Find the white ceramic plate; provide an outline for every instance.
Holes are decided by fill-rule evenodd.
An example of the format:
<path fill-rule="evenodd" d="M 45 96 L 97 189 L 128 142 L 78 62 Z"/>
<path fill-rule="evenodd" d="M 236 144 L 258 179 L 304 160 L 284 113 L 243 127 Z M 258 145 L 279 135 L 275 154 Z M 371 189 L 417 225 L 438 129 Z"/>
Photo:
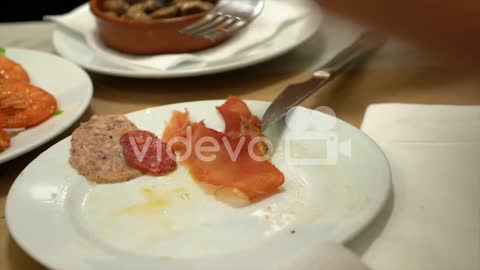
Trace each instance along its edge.
<path fill-rule="evenodd" d="M 26 251 L 41 263 L 54 269 L 238 269 L 296 269 L 292 264 L 313 246 L 324 241 L 344 242 L 360 232 L 380 211 L 388 197 L 390 186 L 390 169 L 384 154 L 376 144 L 359 130 L 339 120 L 331 131 L 308 130 L 305 119 L 312 119 L 312 124 L 336 121 L 333 117 L 314 111 L 310 117 L 300 114 L 294 115 L 290 121 L 296 125 L 288 128 L 279 124 L 268 131 L 267 136 L 274 140 L 275 149 L 272 161 L 286 174 L 286 182 L 282 191 L 262 201 L 243 208 L 235 208 L 216 200 L 197 186 L 181 165 L 173 174 L 163 177 L 144 176 L 125 183 L 106 185 L 92 185 L 68 164 L 70 143 L 70 137 L 63 140 L 42 154 L 27 167 L 16 180 L 9 193 L 6 204 L 6 220 L 12 236 Z M 188 108 L 194 121 L 205 119 L 208 126 L 223 129 L 223 121 L 214 108 L 224 101 L 204 101 L 169 105 L 145 110 L 126 115 L 139 127 L 160 134 L 172 111 Z M 262 115 L 269 103 L 250 101 L 248 105 L 256 115 Z M 307 162 L 316 156 L 333 165 L 292 164 L 296 162 Z"/>
<path fill-rule="evenodd" d="M 23 49 L 6 48 L 6 56 L 22 65 L 28 73 L 31 79 L 31 83 L 44 89 L 53 95 L 57 100 L 59 109 L 63 111 L 61 114 L 54 116 L 45 122 L 35 127 L 27 129 L 12 138 L 11 146 L 5 151 L 0 154 L 0 163 L 4 163 L 45 143 L 61 133 L 73 124 L 84 112 L 88 106 L 92 97 L 93 89 L 92 83 L 86 72 L 74 64 L 59 57 L 54 55 L 42 52 Z"/>
<path fill-rule="evenodd" d="M 67 30 L 57 27 L 53 33 L 53 44 L 57 52 L 66 58 L 78 64 L 88 70 L 103 74 L 126 77 L 141 78 L 171 78 L 197 76 L 224 72 L 245 67 L 254 65 L 277 57 L 295 48 L 306 41 L 315 34 L 320 25 L 319 18 L 312 16 L 307 16 L 303 20 L 281 30 L 274 37 L 263 44 L 244 52 L 240 55 L 236 55 L 220 61 L 210 63 L 205 66 L 196 66 L 182 65 L 167 70 L 131 69 L 110 62 L 98 57 L 89 47 L 82 36 Z"/>

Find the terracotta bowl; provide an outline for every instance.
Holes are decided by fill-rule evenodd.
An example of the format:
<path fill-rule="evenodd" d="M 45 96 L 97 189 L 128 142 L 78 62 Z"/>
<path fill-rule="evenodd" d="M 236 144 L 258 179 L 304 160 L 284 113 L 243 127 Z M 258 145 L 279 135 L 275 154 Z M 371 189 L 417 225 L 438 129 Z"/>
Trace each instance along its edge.
<path fill-rule="evenodd" d="M 227 38 L 211 41 L 200 38 L 188 36 L 179 33 L 180 30 L 203 17 L 207 13 L 202 13 L 174 18 L 153 20 L 149 21 L 140 21 L 128 20 L 107 15 L 100 8 L 105 0 L 91 0 L 90 3 L 91 10 L 95 16 L 98 30 L 101 40 L 108 46 L 116 50 L 127 53 L 140 55 L 193 52 L 211 47 L 218 44 Z"/>

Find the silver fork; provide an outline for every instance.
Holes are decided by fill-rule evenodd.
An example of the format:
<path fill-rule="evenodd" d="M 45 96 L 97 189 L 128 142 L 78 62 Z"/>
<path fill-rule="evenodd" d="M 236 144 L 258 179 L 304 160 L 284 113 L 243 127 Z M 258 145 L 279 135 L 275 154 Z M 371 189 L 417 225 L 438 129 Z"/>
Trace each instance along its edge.
<path fill-rule="evenodd" d="M 210 40 L 216 40 L 232 34 L 242 29 L 255 19 L 262 11 L 265 4 L 265 0 L 220 0 L 216 7 L 204 17 L 197 22 L 181 30 L 180 33 L 192 36 L 195 36 Z"/>

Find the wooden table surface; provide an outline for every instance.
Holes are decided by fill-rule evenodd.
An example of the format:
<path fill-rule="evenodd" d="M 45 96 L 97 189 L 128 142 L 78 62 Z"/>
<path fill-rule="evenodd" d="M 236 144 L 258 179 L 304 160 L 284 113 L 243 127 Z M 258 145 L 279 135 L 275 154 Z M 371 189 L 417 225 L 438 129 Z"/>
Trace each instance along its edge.
<path fill-rule="evenodd" d="M 37 156 L 55 143 L 71 134 L 72 130 L 95 114 L 126 113 L 154 106 L 179 102 L 213 99 L 222 99 L 234 94 L 244 99 L 261 100 L 272 100 L 287 85 L 307 78 L 310 74 L 309 70 L 295 69 L 271 70 L 271 65 L 287 64 L 285 58 L 253 68 L 249 68 L 217 75 L 183 79 L 155 80 L 142 80 L 118 78 L 94 74 L 90 74 L 94 83 L 95 91 L 93 99 L 86 113 L 67 131 L 42 147 L 9 162 L 0 165 L 0 269 L 22 270 L 45 269 L 32 259 L 17 245 L 8 232 L 5 220 L 5 201 L 9 190 L 17 175 Z M 306 101 L 303 105 L 310 107 L 328 105 L 335 111 L 338 117 L 356 126 L 360 126 L 366 107 L 371 104 L 389 102 L 436 104 L 447 104 L 480 105 L 480 76 L 472 72 L 466 72 L 448 65 L 435 64 L 429 65 L 388 65 L 388 59 L 384 59 L 382 66 L 357 68 L 346 75 L 340 77 Z M 354 240 L 349 245 L 353 251 L 361 254 L 364 248 Z M 35 47 L 40 45 L 30 44 L 25 47 Z"/>

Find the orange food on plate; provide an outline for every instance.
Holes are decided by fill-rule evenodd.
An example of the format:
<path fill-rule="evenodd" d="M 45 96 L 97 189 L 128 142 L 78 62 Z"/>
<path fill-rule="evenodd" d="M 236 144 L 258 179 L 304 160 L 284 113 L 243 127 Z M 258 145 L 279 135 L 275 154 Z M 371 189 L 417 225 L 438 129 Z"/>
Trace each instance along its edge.
<path fill-rule="evenodd" d="M 225 189 L 240 193 L 250 201 L 257 200 L 274 194 L 284 182 L 284 174 L 278 169 L 264 156 L 269 151 L 263 141 L 264 137 L 260 128 L 260 120 L 252 114 L 245 103 L 237 97 L 231 97 L 221 106 L 217 108 L 223 116 L 226 128 L 222 132 L 206 127 L 203 122 L 190 122 L 188 112 L 174 112 L 165 130 L 162 138 L 164 142 L 172 144 L 174 150 L 178 151 L 183 165 L 187 167 L 191 175 L 196 181 L 214 187 L 215 194 Z M 202 152 L 198 147 L 208 147 L 217 151 Z M 177 142 L 172 143 L 176 136 Z M 177 138 L 184 138 L 183 142 Z"/>
<path fill-rule="evenodd" d="M 55 99 L 52 95 L 40 88 L 25 82 L 13 80 L 4 80 L 0 85 L 0 128 L 28 128 L 40 124 L 54 115 L 57 110 L 57 103 Z"/>
<path fill-rule="evenodd" d="M 8 133 L 1 129 L 0 130 L 0 152 L 2 152 L 7 149 L 10 145 L 10 137 Z"/>
<path fill-rule="evenodd" d="M 233 138 L 238 138 L 242 136 L 245 136 L 252 139 L 256 137 L 265 137 L 261 129 L 261 120 L 256 116 L 251 113 L 248 107 L 240 98 L 236 97 L 230 97 L 223 105 L 217 108 L 217 109 L 225 120 L 225 132 L 228 137 Z M 259 142 L 258 145 L 260 151 L 264 154 L 268 151 L 268 147 L 265 143 Z"/>
<path fill-rule="evenodd" d="M 162 140 L 167 143 L 173 139 L 173 138 L 178 136 L 183 137 L 185 136 L 186 127 L 190 124 L 188 112 L 184 112 L 174 111 L 172 113 L 171 119 L 168 124 L 164 131 L 162 136 Z M 175 151 L 179 151 L 181 146 L 180 144 L 174 144 L 173 146 L 173 150 Z"/>
<path fill-rule="evenodd" d="M 26 82 L 30 82 L 30 79 L 27 73 L 23 67 L 17 63 L 11 60 L 4 56 L 0 56 L 0 81 L 9 80 L 16 80 Z"/>

